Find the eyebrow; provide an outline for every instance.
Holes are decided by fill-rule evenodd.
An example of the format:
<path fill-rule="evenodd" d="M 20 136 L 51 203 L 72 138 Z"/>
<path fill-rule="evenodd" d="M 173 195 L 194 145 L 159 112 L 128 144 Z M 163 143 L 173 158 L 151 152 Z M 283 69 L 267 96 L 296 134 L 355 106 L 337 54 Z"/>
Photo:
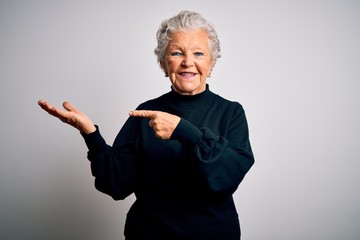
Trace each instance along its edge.
<path fill-rule="evenodd" d="M 182 49 L 182 47 L 180 47 L 180 46 L 176 44 L 171 44 L 173 45 L 169 45 L 168 49 Z M 196 50 L 200 50 L 205 51 L 206 49 L 202 47 L 196 46 L 196 47 L 189 49 L 192 51 Z"/>

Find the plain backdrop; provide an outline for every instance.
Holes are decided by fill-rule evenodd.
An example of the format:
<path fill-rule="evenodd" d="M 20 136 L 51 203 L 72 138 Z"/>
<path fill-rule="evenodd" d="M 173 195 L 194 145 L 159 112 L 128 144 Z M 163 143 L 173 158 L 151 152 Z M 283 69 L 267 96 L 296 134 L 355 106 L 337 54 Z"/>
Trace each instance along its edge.
<path fill-rule="evenodd" d="M 360 0 L 274 0 L 170 1 L 70 0 L 66 1 L 44 0 L 0 0 L 0 107 L 1 111 L 0 178 L 0 239 L 9 240 L 17 239 L 58 240 L 68 239 L 107 240 L 123 239 L 123 227 L 127 211 L 134 199 L 133 195 L 123 201 L 115 201 L 95 189 L 87 157 L 87 149 L 79 133 L 41 110 L 37 105 L 38 99 L 46 99 L 58 107 L 67 99 L 87 114 L 99 126 L 105 139 L 110 145 L 132 109 L 145 100 L 156 97 L 170 90 L 170 83 L 158 66 L 153 52 L 156 43 L 155 34 L 160 22 L 185 9 L 197 11 L 214 24 L 220 37 L 222 54 L 208 82 L 212 91 L 224 97 L 241 103 L 246 111 L 256 162 L 234 196 L 240 217 L 243 239 L 310 240 L 360 240 L 360 126 L 360 46 Z"/>

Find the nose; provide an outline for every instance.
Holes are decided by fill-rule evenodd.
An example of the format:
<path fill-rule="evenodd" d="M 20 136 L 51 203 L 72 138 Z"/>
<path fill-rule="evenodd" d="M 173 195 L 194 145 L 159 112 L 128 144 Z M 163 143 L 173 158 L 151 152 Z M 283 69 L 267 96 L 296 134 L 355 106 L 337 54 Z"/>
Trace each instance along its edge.
<path fill-rule="evenodd" d="M 185 67 L 190 67 L 194 65 L 194 60 L 193 56 L 189 55 L 185 55 L 183 60 L 182 62 L 182 66 Z"/>

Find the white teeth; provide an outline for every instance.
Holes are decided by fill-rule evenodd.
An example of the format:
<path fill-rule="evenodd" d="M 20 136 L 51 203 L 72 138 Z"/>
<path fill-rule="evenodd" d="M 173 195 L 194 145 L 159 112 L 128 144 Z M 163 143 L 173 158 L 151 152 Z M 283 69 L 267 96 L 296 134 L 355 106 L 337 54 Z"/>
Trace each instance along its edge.
<path fill-rule="evenodd" d="M 179 73 L 183 76 L 191 76 L 196 75 L 194 73 L 184 72 L 183 73 Z"/>

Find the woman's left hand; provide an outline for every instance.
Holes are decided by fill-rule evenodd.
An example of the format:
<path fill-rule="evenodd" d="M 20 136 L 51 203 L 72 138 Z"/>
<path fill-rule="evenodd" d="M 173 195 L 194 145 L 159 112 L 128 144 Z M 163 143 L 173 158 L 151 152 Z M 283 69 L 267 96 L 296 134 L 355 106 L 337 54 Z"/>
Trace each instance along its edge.
<path fill-rule="evenodd" d="M 161 139 L 166 140 L 170 139 L 170 137 L 180 121 L 181 118 L 175 115 L 170 114 L 165 112 L 148 110 L 135 110 L 129 112 L 129 115 L 133 117 L 142 117 L 150 119 L 149 124 L 149 125 L 154 131 L 156 136 Z"/>

